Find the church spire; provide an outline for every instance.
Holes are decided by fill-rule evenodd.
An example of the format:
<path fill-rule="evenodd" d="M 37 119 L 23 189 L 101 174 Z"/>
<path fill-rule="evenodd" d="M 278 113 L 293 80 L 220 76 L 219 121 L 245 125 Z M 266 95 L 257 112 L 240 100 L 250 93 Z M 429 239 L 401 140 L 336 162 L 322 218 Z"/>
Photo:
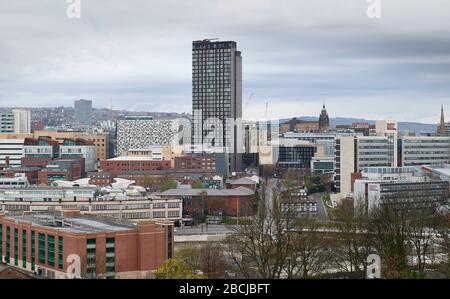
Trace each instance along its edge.
<path fill-rule="evenodd" d="M 442 103 L 441 108 L 441 113 L 440 124 L 438 129 L 438 133 L 440 133 L 442 134 L 446 132 L 446 127 L 444 111 L 444 106 Z"/>

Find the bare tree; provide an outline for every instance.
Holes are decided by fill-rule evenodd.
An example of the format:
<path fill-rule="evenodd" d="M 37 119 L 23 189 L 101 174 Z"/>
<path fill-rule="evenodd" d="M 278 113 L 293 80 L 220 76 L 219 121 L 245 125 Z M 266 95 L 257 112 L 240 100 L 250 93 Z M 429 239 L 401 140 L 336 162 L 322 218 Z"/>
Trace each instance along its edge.
<path fill-rule="evenodd" d="M 317 222 L 310 220 L 297 220 L 300 222 L 295 225 L 297 231 L 291 232 L 292 236 L 291 247 L 288 253 L 287 262 L 285 267 L 287 276 L 287 278 L 302 278 L 304 279 L 321 275 L 330 265 L 329 261 L 332 254 L 330 250 L 328 233 L 324 232 Z"/>
<path fill-rule="evenodd" d="M 297 210 L 289 205 L 285 209 L 281 209 L 282 196 L 290 192 L 280 192 L 281 188 L 285 188 L 296 185 L 287 182 L 278 185 L 272 189 L 273 205 L 267 205 L 266 200 L 267 192 L 265 184 L 261 186 L 260 198 L 256 215 L 250 224 L 234 227 L 235 233 L 229 236 L 226 241 L 227 249 L 238 268 L 245 278 L 253 278 L 276 279 L 285 277 L 290 278 L 308 278 L 321 273 L 326 267 L 326 257 L 328 250 L 326 233 L 320 227 L 316 221 L 299 219 Z"/>
<path fill-rule="evenodd" d="M 424 275 L 427 260 L 431 261 L 430 256 L 432 254 L 431 249 L 434 244 L 437 244 L 437 231 L 439 223 L 438 215 L 434 214 L 422 213 L 419 215 L 417 215 L 409 221 L 408 226 L 409 236 L 409 248 L 413 256 L 415 256 L 417 269 L 420 276 Z"/>
<path fill-rule="evenodd" d="M 251 223 L 247 225 L 241 225 L 234 227 L 234 234 L 227 237 L 226 242 L 227 250 L 235 263 L 245 278 L 259 278 L 274 279 L 280 277 L 289 246 L 289 241 L 288 234 L 284 234 L 287 227 L 280 218 L 278 211 L 266 206 L 266 185 L 262 183 L 258 208 L 255 216 Z M 273 195 L 278 194 L 274 187 Z"/>
<path fill-rule="evenodd" d="M 200 248 L 199 261 L 200 266 L 200 270 L 210 279 L 218 279 L 225 278 L 226 270 L 228 269 L 228 265 L 224 255 L 224 251 L 223 246 L 219 243 L 207 243 Z"/>
<path fill-rule="evenodd" d="M 447 217 L 441 217 L 439 220 L 439 224 L 436 231 L 437 237 L 436 245 L 438 253 L 442 257 L 438 263 L 438 270 L 441 275 L 446 278 L 450 278 L 450 223 Z"/>
<path fill-rule="evenodd" d="M 363 206 L 359 205 L 354 206 L 353 201 L 344 200 L 338 207 L 336 211 L 336 228 L 338 232 L 334 237 L 334 249 L 336 253 L 332 259 L 335 267 L 341 272 L 350 274 L 353 277 L 364 278 L 367 268 L 367 257 L 374 251 L 371 238 L 368 233 L 368 220 Z"/>
<path fill-rule="evenodd" d="M 369 225 L 370 230 L 369 231 L 374 240 L 374 246 L 377 252 L 380 256 L 382 260 L 382 275 L 386 278 L 408 278 L 408 248 L 409 234 L 407 224 L 407 218 L 404 211 L 392 208 L 388 205 L 380 205 L 379 207 L 375 208 L 371 211 L 371 217 Z"/>

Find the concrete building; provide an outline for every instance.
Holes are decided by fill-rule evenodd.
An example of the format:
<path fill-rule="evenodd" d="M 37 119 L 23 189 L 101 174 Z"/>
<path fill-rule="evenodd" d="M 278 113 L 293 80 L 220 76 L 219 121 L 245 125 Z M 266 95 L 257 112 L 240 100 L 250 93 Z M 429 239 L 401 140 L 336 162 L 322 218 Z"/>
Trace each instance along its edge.
<path fill-rule="evenodd" d="M 382 120 L 376 122 L 376 136 L 382 136 L 387 137 L 388 142 L 387 147 L 387 152 L 390 165 L 394 166 L 398 166 L 398 142 L 397 144 L 398 136 L 398 125 L 396 121 L 390 120 Z"/>
<path fill-rule="evenodd" d="M 431 177 L 445 181 L 446 181 L 450 182 L 450 164 L 442 164 L 440 165 L 427 165 L 421 166 L 421 170 L 425 173 L 430 175 Z"/>
<path fill-rule="evenodd" d="M 345 197 L 352 191 L 351 180 L 351 174 L 359 172 L 366 167 L 396 167 L 396 155 L 391 154 L 392 144 L 389 136 L 340 136 L 336 138 L 336 143 L 335 160 L 336 158 L 335 184 L 337 191 L 341 193 L 341 197 Z"/>
<path fill-rule="evenodd" d="M 394 180 L 396 181 L 385 180 L 363 179 L 355 181 L 353 197 L 356 205 L 362 205 L 366 208 L 368 212 L 381 205 L 385 205 L 390 207 L 390 209 L 397 209 L 402 210 L 410 214 L 431 213 L 435 212 L 438 207 L 448 204 L 449 194 L 449 181 L 432 180 L 422 177 L 411 177 L 404 180 Z"/>
<path fill-rule="evenodd" d="M 193 120 L 193 144 L 205 147 L 226 147 L 230 157 L 230 171 L 240 170 L 239 154 L 243 152 L 242 102 L 242 59 L 241 52 L 237 50 L 237 43 L 233 41 L 221 41 L 202 40 L 193 42 L 192 55 L 192 98 Z"/>
<path fill-rule="evenodd" d="M 0 139 L 0 165 L 17 167 L 21 167 L 21 158 L 23 157 L 24 145 L 24 139 Z"/>
<path fill-rule="evenodd" d="M 46 138 L 55 140 L 62 144 L 65 139 L 83 139 L 92 142 L 95 148 L 95 160 L 98 161 L 104 160 L 109 158 L 109 134 L 104 132 L 76 131 L 67 131 L 45 130 L 40 130 L 34 132 L 32 137 L 37 139 L 42 138 Z"/>
<path fill-rule="evenodd" d="M 1 113 L 0 116 L 0 133 L 23 134 L 27 134 L 31 132 L 31 111 L 28 109 L 13 109 L 9 112 Z"/>
<path fill-rule="evenodd" d="M 246 121 L 244 124 L 244 141 L 245 153 L 259 153 L 259 147 L 268 145 L 271 138 L 271 134 L 274 133 L 275 136 L 278 136 L 278 131 L 275 132 L 271 132 L 268 123 L 260 121 L 254 122 L 250 122 Z"/>
<path fill-rule="evenodd" d="M 39 171 L 38 176 L 38 185 L 51 185 L 54 181 L 65 180 L 70 181 L 74 180 L 78 180 L 82 178 L 84 174 L 82 163 L 79 159 L 60 159 L 49 161 L 47 166 Z"/>
<path fill-rule="evenodd" d="M 2 211 L 9 215 L 21 215 L 25 213 L 56 211 L 62 211 L 70 209 L 79 209 L 82 215 L 100 216 L 107 217 L 119 220 L 126 220 L 134 222 L 138 222 L 150 220 L 164 220 L 173 221 L 177 226 L 181 224 L 183 215 L 182 214 L 183 207 L 181 198 L 162 199 L 155 196 L 147 196 L 139 191 L 139 188 L 130 187 L 125 189 L 115 189 L 111 187 L 101 188 L 95 187 L 47 187 L 31 188 L 27 187 L 15 188 L 9 188 L 5 187 L 0 189 L 0 212 Z"/>
<path fill-rule="evenodd" d="M 334 150 L 335 140 L 337 136 L 344 136 L 345 134 L 325 133 L 303 133 L 287 132 L 282 135 L 282 139 L 290 139 L 310 142 L 310 143 L 323 146 L 324 151 L 323 156 L 330 157 L 334 157 Z M 356 134 L 347 134 L 346 135 L 353 136 Z"/>
<path fill-rule="evenodd" d="M 144 149 L 130 149 L 124 153 L 124 156 L 133 157 L 144 157 L 148 158 L 152 160 L 156 160 L 160 161 L 165 160 L 164 153 L 164 147 L 162 146 L 151 146 L 151 147 Z"/>
<path fill-rule="evenodd" d="M 281 212 L 285 217 L 289 217 L 291 219 L 295 218 L 306 219 L 317 219 L 317 202 L 308 198 L 307 190 L 299 188 L 294 188 L 287 191 L 283 191 L 280 204 Z"/>
<path fill-rule="evenodd" d="M 153 117 L 135 116 L 131 116 L 117 121 L 117 156 L 121 156 L 130 150 L 146 149 L 153 146 L 176 145 L 184 144 L 186 142 L 180 134 L 180 127 L 184 127 L 188 125 L 189 121 L 186 119 L 154 119 Z"/>
<path fill-rule="evenodd" d="M 5 113 L 0 113 L 0 133 L 14 133 L 14 114 L 13 116 L 12 112 L 3 112 Z"/>
<path fill-rule="evenodd" d="M 400 153 L 400 165 L 403 166 L 426 165 L 449 163 L 450 161 L 450 137 L 440 136 L 404 136 L 399 139 Z"/>
<path fill-rule="evenodd" d="M 12 109 L 13 118 L 14 122 L 14 131 L 12 131 L 16 134 L 29 133 L 31 132 L 31 111 L 28 109 Z"/>
<path fill-rule="evenodd" d="M 29 187 L 29 183 L 28 179 L 25 174 L 21 173 L 18 173 L 13 176 L 0 176 L 0 188 L 14 188 Z"/>
<path fill-rule="evenodd" d="M 95 165 L 94 146 L 92 142 L 81 139 L 64 139 L 63 143 L 59 144 L 57 141 L 45 138 L 33 139 L 35 138 L 26 138 L 23 143 L 23 156 L 21 160 L 22 166 L 31 167 L 44 167 L 48 165 L 50 160 L 72 159 L 76 159 L 80 160 L 83 176 L 86 171 L 91 171 L 95 169 Z"/>
<path fill-rule="evenodd" d="M 332 157 L 313 157 L 311 160 L 311 172 L 314 174 L 334 174 L 335 168 L 335 160 L 334 156 Z"/>
<path fill-rule="evenodd" d="M 279 153 L 277 164 L 278 167 L 285 169 L 309 169 L 311 165 L 312 158 L 316 155 L 318 149 L 316 145 L 305 142 L 296 142 L 296 144 L 290 144 L 284 143 L 280 145 L 278 149 Z"/>
<path fill-rule="evenodd" d="M 59 217 L 52 214 L 29 214 L 21 216 L 6 216 L 0 213 L 0 253 L 2 261 L 12 266 L 34 273 L 39 277 L 60 279 L 65 278 L 73 278 L 67 275 L 69 266 L 73 265 L 68 261 L 79 257 L 79 278 L 146 278 L 173 254 L 173 225 L 169 222 L 142 222 L 135 225 L 128 223 L 118 223 L 104 219 L 90 218 L 79 215 L 77 210 L 63 212 Z"/>
<path fill-rule="evenodd" d="M 59 157 L 65 159 L 69 158 L 73 158 L 84 159 L 84 168 L 86 172 L 91 171 L 96 169 L 95 154 L 95 149 L 94 145 L 90 142 L 82 139 L 70 140 L 72 139 L 66 139 L 63 144 L 59 148 Z"/>
<path fill-rule="evenodd" d="M 337 132 L 347 131 L 351 131 L 355 133 L 360 133 L 364 135 L 365 136 L 373 135 L 374 133 L 376 136 L 376 125 L 372 125 L 366 122 L 362 122 L 364 123 L 353 123 L 350 125 L 336 125 L 336 128 Z"/>
<path fill-rule="evenodd" d="M 90 100 L 86 100 L 82 99 L 80 100 L 76 100 L 74 103 L 75 114 L 75 118 L 76 124 L 80 125 L 81 126 L 90 126 L 92 122 L 92 101 Z"/>

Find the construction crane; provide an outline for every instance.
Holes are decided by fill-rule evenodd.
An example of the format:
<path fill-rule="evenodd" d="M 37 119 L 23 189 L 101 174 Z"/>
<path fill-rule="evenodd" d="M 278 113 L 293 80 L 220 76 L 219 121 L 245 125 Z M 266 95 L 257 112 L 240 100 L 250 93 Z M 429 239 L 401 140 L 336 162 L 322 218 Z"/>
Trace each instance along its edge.
<path fill-rule="evenodd" d="M 253 92 L 252 92 L 249 97 L 243 109 L 244 113 L 245 112 L 251 99 L 253 98 L 254 94 Z"/>

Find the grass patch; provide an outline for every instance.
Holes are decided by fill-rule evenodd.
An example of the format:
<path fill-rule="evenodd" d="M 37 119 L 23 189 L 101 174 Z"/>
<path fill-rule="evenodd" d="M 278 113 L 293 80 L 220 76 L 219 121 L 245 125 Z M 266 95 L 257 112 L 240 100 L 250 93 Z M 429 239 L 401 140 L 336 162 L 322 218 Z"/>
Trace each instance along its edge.
<path fill-rule="evenodd" d="M 336 209 L 332 207 L 332 203 L 330 195 L 326 195 L 322 197 L 322 200 L 323 202 L 328 215 L 329 219 L 335 219 Z"/>

